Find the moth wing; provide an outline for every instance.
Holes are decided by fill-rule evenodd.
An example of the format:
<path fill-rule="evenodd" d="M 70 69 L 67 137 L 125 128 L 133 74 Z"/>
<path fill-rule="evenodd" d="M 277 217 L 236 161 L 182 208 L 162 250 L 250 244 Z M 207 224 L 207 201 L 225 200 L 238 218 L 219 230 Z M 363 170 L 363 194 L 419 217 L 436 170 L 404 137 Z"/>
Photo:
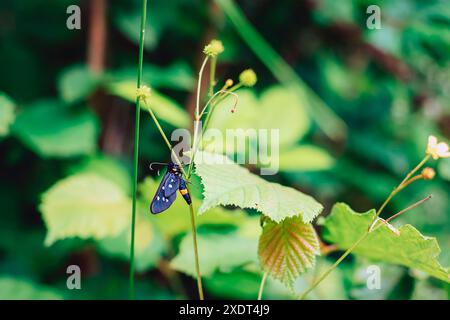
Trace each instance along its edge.
<path fill-rule="evenodd" d="M 159 213 L 169 208 L 176 198 L 176 188 L 174 192 L 171 192 L 171 188 L 169 186 L 171 180 L 178 181 L 179 185 L 179 179 L 174 179 L 174 177 L 177 178 L 173 173 L 166 173 L 161 182 L 152 200 L 150 207 L 150 211 L 154 214 Z M 170 192 L 166 192 L 167 189 Z"/>
<path fill-rule="evenodd" d="M 180 177 L 172 173 L 168 173 L 170 174 L 167 174 L 164 180 L 165 181 L 162 181 L 160 186 L 163 192 L 165 197 L 168 197 L 175 193 L 178 189 L 180 184 Z"/>

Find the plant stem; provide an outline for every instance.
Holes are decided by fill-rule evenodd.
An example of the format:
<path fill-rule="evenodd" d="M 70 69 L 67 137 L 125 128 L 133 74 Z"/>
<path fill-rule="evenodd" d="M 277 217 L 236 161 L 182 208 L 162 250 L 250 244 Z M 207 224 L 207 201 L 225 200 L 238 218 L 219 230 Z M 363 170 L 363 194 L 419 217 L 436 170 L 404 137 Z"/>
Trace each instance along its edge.
<path fill-rule="evenodd" d="M 190 209 L 190 213 L 191 223 L 194 251 L 195 260 L 195 264 L 197 279 L 197 285 L 199 297 L 200 300 L 204 300 L 204 297 L 202 283 L 200 267 L 199 256 L 198 252 L 197 235 L 196 229 L 195 214 L 194 209 L 192 203 L 189 205 Z M 187 185 L 188 192 L 190 193 L 189 187 Z"/>
<path fill-rule="evenodd" d="M 262 296 L 266 280 L 268 276 L 268 273 L 269 272 L 265 271 L 262 278 L 260 285 L 259 291 L 258 294 L 258 300 L 262 300 Z"/>
<path fill-rule="evenodd" d="M 375 220 L 378 218 L 381 213 L 386 206 L 395 195 L 406 186 L 406 184 L 413 174 L 417 172 L 429 159 L 431 155 L 426 155 L 418 165 L 411 171 L 407 174 L 407 175 L 397 187 L 393 190 L 385 201 L 379 209 L 378 208 L 377 214 Z"/>
<path fill-rule="evenodd" d="M 188 179 L 188 176 L 183 167 L 178 157 L 173 150 L 170 142 L 160 124 L 153 111 L 150 106 L 149 107 L 144 99 L 145 103 L 148 111 L 152 118 L 159 131 L 165 142 L 177 164 L 180 168 L 185 179 Z"/>
<path fill-rule="evenodd" d="M 137 190 L 138 168 L 139 146 L 140 122 L 140 97 L 137 97 L 136 101 L 135 120 L 134 145 L 134 163 L 133 182 L 132 215 L 131 224 L 130 259 L 129 284 L 129 299 L 134 299 L 135 297 L 134 285 L 135 267 L 134 255 L 135 239 L 136 206 L 137 198 Z M 144 41 L 147 7 L 147 0 L 142 0 L 141 27 L 139 49 L 139 63 L 137 79 L 137 88 L 141 87 L 143 68 Z"/>
<path fill-rule="evenodd" d="M 384 221 L 387 223 L 397 217 L 406 212 L 415 208 L 424 202 L 430 199 L 431 199 L 432 196 L 430 195 L 425 198 L 411 205 L 397 213 L 393 215 Z"/>
<path fill-rule="evenodd" d="M 197 88 L 196 105 L 194 119 L 194 131 L 193 136 L 192 153 L 191 160 L 189 165 L 188 174 L 189 178 L 192 171 L 195 155 L 197 149 L 198 143 L 197 144 L 198 136 L 198 128 L 200 120 L 199 116 L 200 114 L 200 98 L 202 79 L 203 72 L 209 57 L 210 56 L 206 56 L 201 66 L 199 73 Z"/>
<path fill-rule="evenodd" d="M 213 56 L 210 63 L 210 77 L 209 92 L 209 96 L 212 97 L 214 93 L 215 80 L 215 76 L 217 60 L 217 56 Z"/>
<path fill-rule="evenodd" d="M 375 230 L 374 226 L 378 220 L 378 217 L 389 202 L 395 195 L 407 185 L 409 184 L 409 179 L 429 160 L 430 156 L 426 155 L 418 165 L 414 169 L 410 171 L 398 186 L 393 190 L 385 201 L 377 211 L 371 224 L 368 229 L 364 233 L 351 247 L 347 249 L 335 263 L 325 272 L 301 295 L 300 299 L 303 299 L 316 287 L 354 250 L 371 232 Z M 389 220 L 410 209 L 411 209 L 425 201 L 429 199 L 428 197 L 409 207 L 388 219 Z"/>

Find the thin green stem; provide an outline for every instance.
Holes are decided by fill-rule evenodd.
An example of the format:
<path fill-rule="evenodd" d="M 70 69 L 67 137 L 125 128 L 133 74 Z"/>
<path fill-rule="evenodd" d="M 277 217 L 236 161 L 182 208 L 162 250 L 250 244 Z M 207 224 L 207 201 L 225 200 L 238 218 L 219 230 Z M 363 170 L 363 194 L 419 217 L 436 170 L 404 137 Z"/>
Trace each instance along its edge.
<path fill-rule="evenodd" d="M 133 194 L 132 203 L 131 231 L 130 252 L 129 290 L 129 299 L 134 299 L 135 297 L 134 285 L 135 269 L 134 253 L 135 245 L 135 231 L 136 213 L 137 191 L 138 168 L 139 148 L 140 120 L 140 97 L 137 97 L 136 101 L 135 120 L 134 145 L 134 156 L 133 186 L 132 190 Z M 147 9 L 147 0 L 142 0 L 141 27 L 139 47 L 139 63 L 137 79 L 137 88 L 141 87 L 142 76 L 143 72 L 144 39 Z"/>
<path fill-rule="evenodd" d="M 214 88 L 216 83 L 215 78 L 216 69 L 217 61 L 217 56 L 213 56 L 210 63 L 210 77 L 209 92 L 209 96 L 212 97 L 214 93 Z"/>
<path fill-rule="evenodd" d="M 329 268 L 301 295 L 300 299 L 303 299 L 327 277 L 350 253 L 372 232 L 379 227 L 374 227 L 378 220 L 378 217 L 389 202 L 399 191 L 403 189 L 404 185 L 408 184 L 409 179 L 429 160 L 430 156 L 426 155 L 422 161 L 412 170 L 411 170 L 397 187 L 393 190 L 385 201 L 377 211 L 375 216 L 368 229 L 364 233 L 351 247 L 347 249 L 335 263 Z M 415 207 L 416 206 L 429 199 L 430 198 L 425 198 L 417 203 L 405 209 L 402 213 Z M 399 214 L 394 215 L 398 216 Z"/>
<path fill-rule="evenodd" d="M 190 214 L 191 222 L 192 234 L 194 250 L 195 261 L 195 265 L 197 278 L 197 285 L 199 297 L 200 300 L 204 300 L 203 288 L 202 283 L 200 266 L 198 249 L 197 238 L 196 226 L 195 217 L 195 212 L 192 203 L 189 205 L 190 209 Z M 189 187 L 187 185 L 188 192 L 190 193 Z"/>
<path fill-rule="evenodd" d="M 414 174 L 429 160 L 430 156 L 431 155 L 426 155 L 422 160 L 413 170 L 409 172 L 405 178 L 402 181 L 391 193 L 382 205 L 378 210 L 375 219 L 378 218 L 381 213 L 386 206 L 390 201 L 399 191 L 403 189 L 404 185 L 411 177 Z"/>
<path fill-rule="evenodd" d="M 220 90 L 223 91 L 223 92 L 214 103 L 211 103 L 210 110 L 207 114 L 206 118 L 202 127 L 202 137 L 208 126 L 214 110 L 216 105 L 223 101 L 228 94 L 235 94 L 232 92 L 238 89 L 243 86 L 241 85 L 243 84 L 239 83 L 227 90 Z"/>
<path fill-rule="evenodd" d="M 147 109 L 159 131 L 165 142 L 170 151 L 172 156 L 175 160 L 175 161 L 180 168 L 185 179 L 188 179 L 188 176 L 184 169 L 180 160 L 176 154 L 173 150 L 170 142 L 160 124 L 153 111 L 151 107 L 147 105 L 146 101 L 144 100 Z"/>
<path fill-rule="evenodd" d="M 262 296 L 264 289 L 265 283 L 267 279 L 268 275 L 268 273 L 266 270 L 264 273 L 261 281 L 259 290 L 258 295 L 258 300 L 262 300 Z"/>
<path fill-rule="evenodd" d="M 209 58 L 209 56 L 206 56 L 201 66 L 199 73 L 197 88 L 196 105 L 194 119 L 194 128 L 192 148 L 192 152 L 191 159 L 188 170 L 188 176 L 190 177 L 192 170 L 195 156 L 198 144 L 197 139 L 198 141 L 198 127 L 201 120 L 200 119 L 200 99 L 202 79 L 204 69 Z"/>

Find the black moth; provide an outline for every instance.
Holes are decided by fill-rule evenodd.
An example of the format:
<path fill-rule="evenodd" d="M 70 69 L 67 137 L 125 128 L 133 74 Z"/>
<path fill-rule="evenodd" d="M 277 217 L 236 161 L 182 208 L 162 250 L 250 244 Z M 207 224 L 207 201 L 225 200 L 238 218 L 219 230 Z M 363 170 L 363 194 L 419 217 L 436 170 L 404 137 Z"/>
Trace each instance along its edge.
<path fill-rule="evenodd" d="M 163 178 L 150 205 L 150 210 L 152 214 L 157 214 L 164 211 L 169 208 L 176 198 L 176 191 L 179 190 L 181 194 L 187 203 L 191 205 L 191 198 L 189 193 L 186 187 L 186 183 L 182 176 L 182 173 L 180 168 L 176 163 L 170 162 L 166 173 Z"/>

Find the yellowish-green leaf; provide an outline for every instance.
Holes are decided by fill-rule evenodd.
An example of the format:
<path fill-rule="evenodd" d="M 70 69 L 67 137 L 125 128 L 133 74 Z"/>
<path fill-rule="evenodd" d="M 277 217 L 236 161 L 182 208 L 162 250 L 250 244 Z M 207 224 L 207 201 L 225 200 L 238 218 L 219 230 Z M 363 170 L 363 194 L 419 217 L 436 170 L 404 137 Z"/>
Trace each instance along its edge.
<path fill-rule="evenodd" d="M 236 112 L 233 113 L 229 111 L 235 103 L 235 96 L 229 96 L 216 107 L 210 123 L 210 128 L 216 128 L 221 130 L 224 136 L 226 135 L 225 130 L 230 129 L 242 129 L 244 130 L 265 129 L 269 130 L 274 129 L 279 130 L 279 142 L 281 147 L 291 145 L 301 139 L 307 132 L 310 125 L 310 120 L 305 110 L 304 101 L 299 100 L 299 96 L 292 91 L 282 86 L 273 86 L 263 92 L 259 98 L 249 89 L 238 90 L 238 102 Z M 227 151 L 242 152 L 245 150 L 234 150 L 233 145 L 234 141 L 227 141 Z M 250 137 L 251 144 L 256 141 L 256 137 Z"/>
<path fill-rule="evenodd" d="M 448 269 L 443 267 L 437 259 L 441 251 L 436 239 L 432 237 L 428 237 L 423 235 L 411 225 L 407 224 L 400 227 L 395 232 L 385 224 L 381 224 L 381 226 L 369 234 L 369 236 L 358 245 L 352 253 L 363 256 L 378 261 L 401 265 L 420 270 L 446 282 L 450 282 Z M 340 203 L 334 206 L 330 215 L 327 217 L 324 225 L 323 234 L 324 239 L 338 245 L 340 249 L 346 250 L 355 243 L 367 230 L 375 216 L 375 210 L 371 210 L 365 213 L 358 213 L 354 211 L 346 204 Z"/>
<path fill-rule="evenodd" d="M 335 161 L 326 151 L 320 148 L 310 145 L 305 145 L 287 149 L 280 152 L 279 161 L 279 171 L 314 171 L 325 170 L 329 169 L 333 166 Z"/>
<path fill-rule="evenodd" d="M 190 120 L 189 116 L 186 111 L 179 106 L 176 102 L 152 89 L 150 98 L 148 98 L 147 105 L 152 108 L 157 117 L 176 127 L 184 128 L 189 126 Z M 136 100 L 136 85 L 135 81 L 123 81 L 121 82 L 113 82 L 106 85 L 108 92 L 123 98 L 134 103 Z M 141 106 L 144 110 L 146 108 L 146 104 L 142 102 Z"/>
<path fill-rule="evenodd" d="M 98 122 L 94 114 L 87 111 L 77 112 L 66 107 L 59 102 L 54 100 L 43 100 L 30 105 L 24 109 L 18 116 L 12 127 L 13 132 L 28 146 L 40 155 L 50 157 L 65 157 L 91 154 L 96 150 L 97 144 Z"/>
<path fill-rule="evenodd" d="M 213 154 L 205 152 L 198 152 L 195 161 L 196 172 L 201 178 L 204 189 L 204 200 L 199 210 L 200 214 L 213 207 L 220 205 L 230 205 L 242 208 L 252 208 L 264 214 L 276 222 L 279 222 L 288 217 L 301 216 L 304 223 L 309 223 L 320 213 L 323 208 L 321 204 L 311 197 L 297 190 L 274 183 L 269 182 L 250 172 L 245 168 L 238 165 L 225 156 L 217 154 Z"/>
<path fill-rule="evenodd" d="M 15 117 L 15 105 L 13 101 L 5 94 L 1 92 L 0 93 L 0 137 L 8 135 L 10 126 L 14 121 Z"/>
<path fill-rule="evenodd" d="M 129 225 L 129 217 L 131 209 L 131 201 L 121 189 L 114 183 L 101 176 L 91 173 L 85 173 L 72 176 L 59 181 L 47 191 L 43 194 L 40 209 L 47 227 L 47 233 L 45 244 L 50 245 L 56 241 L 64 238 L 73 237 L 102 239 L 108 237 L 117 236 Z"/>
<path fill-rule="evenodd" d="M 248 238 L 241 235 L 237 232 L 206 232 L 208 233 L 198 234 L 198 242 L 199 258 L 201 267 L 202 275 L 206 277 L 212 276 L 215 271 L 225 272 L 229 272 L 235 267 L 257 261 L 257 242 L 256 238 Z M 182 240 L 180 246 L 179 253 L 171 262 L 171 266 L 175 269 L 195 277 L 195 260 L 194 262 L 192 235 L 188 233 Z"/>
<path fill-rule="evenodd" d="M 298 277 L 308 269 L 315 265 L 316 255 L 320 255 L 319 241 L 316 232 L 311 224 L 306 224 L 298 217 L 292 217 L 284 220 L 280 223 L 269 221 L 265 223 L 259 242 L 258 253 L 263 270 L 267 272 L 272 276 L 291 288 Z"/>
<path fill-rule="evenodd" d="M 141 272 L 154 267 L 161 257 L 165 249 L 165 245 L 160 236 L 155 231 L 150 219 L 153 217 L 143 210 L 140 210 L 136 216 L 135 241 L 135 266 L 137 271 Z M 110 237 L 100 240 L 97 242 L 101 251 L 106 255 L 126 261 L 129 261 L 131 237 L 130 239 L 131 229 L 129 225 L 121 234 L 115 237 Z"/>

